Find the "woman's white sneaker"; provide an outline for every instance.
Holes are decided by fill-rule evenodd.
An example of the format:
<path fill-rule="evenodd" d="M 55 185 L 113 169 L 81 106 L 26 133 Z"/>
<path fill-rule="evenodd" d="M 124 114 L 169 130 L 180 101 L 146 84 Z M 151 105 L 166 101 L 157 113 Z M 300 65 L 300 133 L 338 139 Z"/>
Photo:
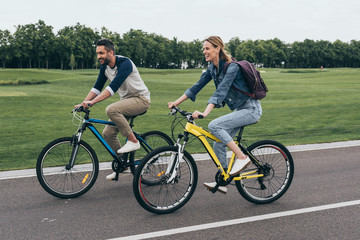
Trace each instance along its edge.
<path fill-rule="evenodd" d="M 248 166 L 251 162 L 251 161 L 248 156 L 245 160 L 242 160 L 236 159 L 229 174 L 231 176 L 237 175 L 238 174 Z"/>

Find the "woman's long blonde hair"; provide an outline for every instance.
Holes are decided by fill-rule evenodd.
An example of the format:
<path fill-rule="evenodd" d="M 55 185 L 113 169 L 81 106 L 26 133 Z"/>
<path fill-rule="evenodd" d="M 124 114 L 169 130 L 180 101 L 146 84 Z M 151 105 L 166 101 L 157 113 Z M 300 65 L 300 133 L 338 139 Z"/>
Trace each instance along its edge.
<path fill-rule="evenodd" d="M 211 37 L 207 37 L 204 41 L 206 41 L 210 43 L 216 48 L 216 47 L 220 47 L 219 58 L 227 62 L 231 62 L 231 55 L 227 53 L 227 52 L 224 48 L 224 44 L 222 40 L 219 36 L 209 36 Z"/>

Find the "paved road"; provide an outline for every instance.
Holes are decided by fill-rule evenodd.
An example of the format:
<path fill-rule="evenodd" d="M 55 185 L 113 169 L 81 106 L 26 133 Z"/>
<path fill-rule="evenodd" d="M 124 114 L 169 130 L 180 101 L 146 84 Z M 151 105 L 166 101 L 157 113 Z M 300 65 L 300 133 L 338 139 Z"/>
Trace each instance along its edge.
<path fill-rule="evenodd" d="M 335 148 L 324 150 L 303 151 L 293 152 L 295 163 L 295 177 L 289 190 L 280 200 L 268 205 L 254 205 L 243 199 L 237 191 L 235 186 L 231 186 L 226 195 L 209 193 L 201 184 L 205 181 L 212 181 L 213 177 L 207 173 L 214 173 L 212 162 L 208 161 L 198 162 L 199 174 L 199 183 L 196 191 L 189 203 L 176 212 L 168 215 L 157 215 L 149 213 L 139 206 L 132 193 L 132 175 L 122 175 L 120 182 L 107 182 L 104 176 L 111 171 L 101 171 L 97 182 L 89 192 L 77 199 L 58 199 L 45 192 L 34 177 L 7 179 L 0 180 L 0 239 L 108 239 L 145 234 L 159 231 L 163 234 L 172 234 L 179 228 L 181 233 L 152 238 L 155 239 L 282 239 L 359 239 L 360 205 L 360 145 L 355 147 Z M 222 224 L 221 228 L 212 226 L 214 222 Z M 193 225 L 193 229 L 183 229 Z"/>

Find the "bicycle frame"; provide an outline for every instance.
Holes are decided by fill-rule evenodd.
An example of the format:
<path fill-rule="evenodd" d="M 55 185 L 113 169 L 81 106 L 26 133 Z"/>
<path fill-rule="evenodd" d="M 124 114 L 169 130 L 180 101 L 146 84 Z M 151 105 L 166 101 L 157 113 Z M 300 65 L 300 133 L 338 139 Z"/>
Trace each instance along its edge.
<path fill-rule="evenodd" d="M 215 164 L 219 170 L 220 170 L 224 180 L 226 181 L 230 178 L 229 174 L 231 170 L 233 164 L 235 160 L 235 155 L 233 152 L 229 163 L 229 167 L 226 172 L 217 157 L 214 151 L 210 145 L 206 138 L 209 138 L 215 141 L 220 142 L 222 142 L 221 141 L 209 132 L 202 128 L 192 123 L 188 122 L 185 126 L 185 132 L 192 134 L 200 140 L 209 154 Z M 230 179 L 237 180 L 241 180 L 253 178 L 263 177 L 265 175 L 261 174 L 254 174 L 258 171 L 256 170 L 248 172 L 244 173 L 243 173 L 238 177 L 234 177 Z M 256 163 L 260 165 L 254 156 L 250 153 L 238 142 L 235 142 L 238 144 L 242 151 L 249 155 L 250 158 Z"/>
<path fill-rule="evenodd" d="M 80 142 L 82 134 L 85 130 L 87 128 L 91 131 L 102 144 L 109 153 L 113 158 L 115 161 L 119 163 L 121 168 L 122 168 L 126 167 L 123 160 L 120 158 L 118 156 L 112 149 L 106 141 L 93 124 L 101 124 L 113 126 L 117 126 L 112 122 L 98 119 L 88 118 L 88 119 L 85 117 L 82 124 L 81 128 L 79 128 L 78 132 L 75 137 L 76 137 L 76 142 Z M 151 151 L 152 149 L 148 144 L 139 134 L 134 131 L 133 132 L 135 136 L 139 141 L 143 148 L 148 150 Z M 75 161 L 75 158 L 77 149 L 76 147 L 73 151 L 72 158 L 70 163 L 71 167 Z M 130 126 L 132 127 L 133 125 L 133 118 L 131 118 Z"/>
<path fill-rule="evenodd" d="M 138 202 L 142 207 L 150 212 L 161 214 L 169 213 L 177 210 L 185 205 L 192 197 L 198 183 L 199 177 L 198 166 L 192 155 L 186 150 L 186 146 L 194 140 L 189 136 L 191 135 L 200 140 L 218 169 L 215 175 L 215 182 L 207 183 L 203 185 L 212 193 L 218 192 L 227 193 L 227 187 L 234 180 L 237 189 L 241 195 L 250 202 L 257 204 L 263 204 L 272 202 L 278 199 L 286 192 L 290 185 L 293 178 L 294 170 L 294 165 L 292 157 L 290 153 L 286 147 L 280 143 L 273 140 L 263 140 L 257 141 L 248 146 L 243 143 L 242 135 L 246 126 L 240 127 L 237 136 L 233 140 L 250 160 L 251 165 L 243 171 L 239 171 L 240 174 L 229 176 L 235 163 L 237 163 L 236 155 L 233 153 L 229 162 L 229 167 L 225 169 L 227 162 L 222 165 L 215 153 L 214 149 L 210 145 L 208 141 L 210 138 L 217 145 L 225 145 L 215 136 L 209 131 L 195 124 L 194 119 L 197 119 L 196 114 L 182 110 L 176 106 L 172 106 L 170 114 L 175 116 L 171 126 L 172 137 L 174 138 L 174 133 L 178 133 L 178 127 L 180 126 L 182 130 L 178 135 L 176 145 L 160 147 L 147 155 L 137 169 L 134 177 L 133 186 L 134 194 Z M 203 118 L 203 115 L 198 115 L 198 118 Z"/>
<path fill-rule="evenodd" d="M 99 132 L 96 128 L 92 123 L 95 123 L 107 125 L 116 126 L 113 122 L 96 119 L 87 119 L 89 120 L 85 120 L 84 123 L 85 127 L 87 127 L 96 137 L 103 145 L 105 148 L 110 154 L 114 159 L 119 160 L 118 156 L 117 155 L 111 148 Z"/>

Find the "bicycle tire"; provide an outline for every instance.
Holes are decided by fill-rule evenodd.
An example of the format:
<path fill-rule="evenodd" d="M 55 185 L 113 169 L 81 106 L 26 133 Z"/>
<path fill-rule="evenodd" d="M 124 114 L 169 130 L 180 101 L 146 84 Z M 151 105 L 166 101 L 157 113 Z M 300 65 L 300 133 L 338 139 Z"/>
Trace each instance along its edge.
<path fill-rule="evenodd" d="M 93 149 L 86 142 L 82 141 L 79 142 L 79 148 L 76 157 L 74 166 L 69 171 L 65 168 L 69 164 L 74 146 L 72 144 L 72 137 L 63 137 L 55 140 L 46 145 L 41 152 L 37 160 L 36 169 L 37 177 L 40 184 L 47 192 L 54 196 L 61 198 L 75 198 L 87 192 L 94 184 L 97 178 L 99 170 L 99 166 L 98 159 Z"/>
<path fill-rule="evenodd" d="M 140 143 L 141 147 L 140 149 L 130 153 L 129 158 L 130 168 L 132 173 L 135 174 L 135 172 L 137 167 L 140 163 L 141 159 L 145 157 L 148 153 L 155 149 L 159 147 L 166 146 L 173 146 L 174 144 L 173 140 L 166 134 L 160 131 L 150 131 L 141 135 L 141 137 L 148 145 L 152 149 L 149 149 L 144 143 Z M 134 159 L 137 158 L 137 160 Z"/>
<path fill-rule="evenodd" d="M 278 199 L 285 194 L 291 184 L 294 174 L 294 165 L 292 156 L 286 147 L 280 143 L 272 140 L 264 140 L 251 144 L 247 149 L 260 163 L 268 169 L 268 171 L 262 172 L 258 167 L 258 173 L 264 173 L 265 177 L 247 179 L 235 181 L 239 193 L 248 201 L 257 204 L 263 204 L 270 203 Z M 256 169 L 256 165 L 253 163 L 248 166 L 243 172 Z"/>
<path fill-rule="evenodd" d="M 196 188 L 198 179 L 198 173 L 196 163 L 190 154 L 185 151 L 177 172 L 176 176 L 171 183 L 166 182 L 171 174 L 166 174 L 166 172 L 171 156 L 178 156 L 178 147 L 174 146 L 165 146 L 156 149 L 146 156 L 138 167 L 133 180 L 133 192 L 139 204 L 147 211 L 158 214 L 164 214 L 173 212 L 184 206 L 191 198 Z M 145 184 L 143 179 L 147 179 Z M 150 181 L 153 184 L 149 184 Z"/>

